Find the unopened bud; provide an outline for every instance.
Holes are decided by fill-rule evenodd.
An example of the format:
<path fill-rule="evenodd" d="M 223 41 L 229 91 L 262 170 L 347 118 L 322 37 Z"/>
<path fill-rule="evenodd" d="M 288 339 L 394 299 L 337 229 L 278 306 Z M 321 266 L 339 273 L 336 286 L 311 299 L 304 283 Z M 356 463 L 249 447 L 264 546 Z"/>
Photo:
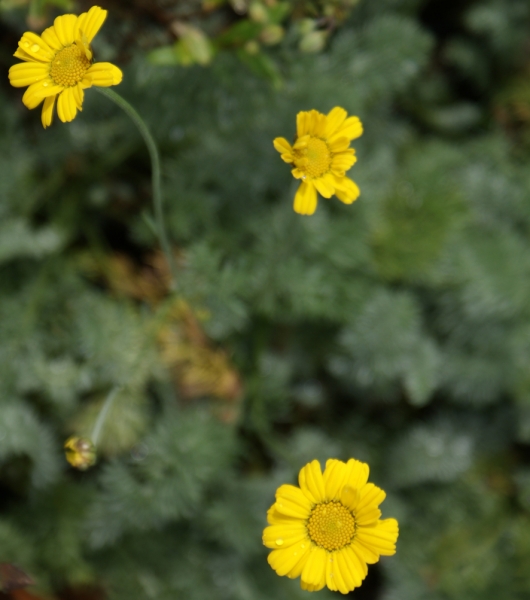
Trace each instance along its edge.
<path fill-rule="evenodd" d="M 280 42 L 284 36 L 284 29 L 279 25 L 268 25 L 263 29 L 261 33 L 260 38 L 263 43 L 267 45 L 272 45 L 276 44 Z"/>
<path fill-rule="evenodd" d="M 96 463 L 96 449 L 93 443 L 90 439 L 73 436 L 68 438 L 64 445 L 66 460 L 75 468 L 81 470 L 86 470 L 91 467 Z"/>

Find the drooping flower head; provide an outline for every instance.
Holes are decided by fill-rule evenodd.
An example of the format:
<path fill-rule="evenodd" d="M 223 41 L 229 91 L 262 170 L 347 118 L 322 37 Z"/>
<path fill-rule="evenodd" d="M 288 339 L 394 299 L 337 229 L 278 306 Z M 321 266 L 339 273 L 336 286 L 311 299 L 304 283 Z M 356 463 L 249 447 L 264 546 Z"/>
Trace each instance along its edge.
<path fill-rule="evenodd" d="M 22 99 L 27 108 L 34 109 L 43 102 L 42 123 L 45 128 L 52 124 L 55 103 L 57 99 L 57 113 L 62 122 L 71 122 L 82 108 L 85 89 L 95 86 L 107 87 L 119 84 L 122 79 L 122 73 L 120 69 L 108 62 L 93 63 L 93 54 L 90 44 L 106 19 L 107 11 L 94 5 L 89 11 L 78 16 L 71 14 L 62 15 L 56 18 L 53 25 L 45 30 L 40 36 L 32 32 L 26 32 L 20 40 L 14 56 L 24 61 L 11 67 L 9 71 L 9 81 L 15 87 L 28 87 Z"/>
<path fill-rule="evenodd" d="M 276 150 L 281 153 L 281 158 L 286 162 L 293 165 L 292 174 L 296 179 L 300 179 L 301 183 L 294 200 L 294 211 L 300 214 L 310 215 L 315 212 L 317 204 L 317 192 L 327 199 L 335 194 L 343 203 L 350 204 L 360 195 L 359 187 L 345 175 L 356 161 L 355 151 L 349 147 L 351 141 L 362 135 L 362 124 L 357 116 L 348 117 L 345 109 L 335 106 L 327 116 L 315 110 L 299 112 L 297 116 L 297 136 L 293 146 L 284 138 L 276 138 L 273 143 Z"/>
<path fill-rule="evenodd" d="M 394 555 L 398 533 L 398 522 L 394 519 L 380 520 L 381 512 L 378 507 L 385 497 L 385 492 L 371 483 L 367 483 L 369 472 L 368 465 L 351 458 L 347 463 L 334 459 L 328 459 L 324 473 L 316 459 L 301 469 L 299 476 L 299 487 L 284 484 L 276 491 L 276 501 L 269 510 L 267 516 L 269 526 L 263 531 L 263 544 L 272 550 L 268 557 L 268 562 L 278 575 L 293 578 L 300 577 L 302 590 L 317 591 L 326 586 L 330 589 L 345 594 L 361 585 L 367 573 L 367 564 L 377 563 L 381 555 Z"/>

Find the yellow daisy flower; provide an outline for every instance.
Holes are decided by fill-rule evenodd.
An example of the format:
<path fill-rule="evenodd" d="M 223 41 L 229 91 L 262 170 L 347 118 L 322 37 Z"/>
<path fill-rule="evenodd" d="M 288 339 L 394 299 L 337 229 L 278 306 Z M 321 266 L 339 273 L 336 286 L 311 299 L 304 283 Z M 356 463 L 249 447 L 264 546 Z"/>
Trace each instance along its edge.
<path fill-rule="evenodd" d="M 263 531 L 263 544 L 272 550 L 268 557 L 268 562 L 278 575 L 293 578 L 300 577 L 302 590 L 317 591 L 326 586 L 331 590 L 345 594 L 361 585 L 367 573 L 367 564 L 377 563 L 381 555 L 394 555 L 399 526 L 395 519 L 380 520 L 381 512 L 378 507 L 385 497 L 385 492 L 371 483 L 367 483 L 369 472 L 368 465 L 351 458 L 347 463 L 334 459 L 328 459 L 323 475 L 319 462 L 315 460 L 301 469 L 299 476 L 299 488 L 291 485 L 283 485 L 276 491 L 276 501 L 269 510 L 267 516 L 269 526 Z"/>
<path fill-rule="evenodd" d="M 299 112 L 297 116 L 297 137 L 293 146 L 284 138 L 276 138 L 272 143 L 285 162 L 293 165 L 292 174 L 297 179 L 302 179 L 294 200 L 294 211 L 300 214 L 310 215 L 315 212 L 317 204 L 317 191 L 325 198 L 330 198 L 334 193 L 343 203 L 350 204 L 360 195 L 359 187 L 344 174 L 356 163 L 355 151 L 349 147 L 351 140 L 358 138 L 363 132 L 362 125 L 358 117 L 354 116 L 347 118 L 347 113 L 343 108 L 334 107 L 327 116 L 315 110 Z"/>
<path fill-rule="evenodd" d="M 90 44 L 106 19 L 107 11 L 94 5 L 89 11 L 78 16 L 71 14 L 62 15 L 56 18 L 53 25 L 45 30 L 40 36 L 32 32 L 26 32 L 20 40 L 14 56 L 25 62 L 12 66 L 9 71 L 9 81 L 15 87 L 29 86 L 22 99 L 27 108 L 34 109 L 44 101 L 41 120 L 44 128 L 51 126 L 56 99 L 58 116 L 62 122 L 71 122 L 82 108 L 85 89 L 95 86 L 107 87 L 119 84 L 122 80 L 122 71 L 109 62 L 92 63 L 93 55 Z"/>

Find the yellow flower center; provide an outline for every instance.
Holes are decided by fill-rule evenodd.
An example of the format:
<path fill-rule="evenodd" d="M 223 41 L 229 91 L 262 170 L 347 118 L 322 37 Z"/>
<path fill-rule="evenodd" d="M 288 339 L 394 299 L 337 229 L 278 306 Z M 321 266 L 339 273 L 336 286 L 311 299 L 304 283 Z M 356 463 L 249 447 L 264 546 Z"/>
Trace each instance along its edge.
<path fill-rule="evenodd" d="M 300 162 L 296 161 L 300 170 L 305 171 L 309 177 L 314 178 L 320 177 L 330 170 L 331 162 L 331 153 L 326 142 L 316 137 L 311 137 L 306 147 L 300 150 L 295 150 L 295 156 Z"/>
<path fill-rule="evenodd" d="M 351 512 L 340 502 L 336 501 L 318 504 L 312 510 L 307 526 L 308 533 L 311 540 L 316 544 L 329 551 L 338 550 L 350 544 L 356 532 L 356 525 L 355 520 Z"/>
<path fill-rule="evenodd" d="M 57 52 L 51 63 L 50 75 L 55 84 L 64 87 L 72 87 L 82 80 L 85 74 L 92 64 L 86 55 L 86 53 L 75 43 Z"/>

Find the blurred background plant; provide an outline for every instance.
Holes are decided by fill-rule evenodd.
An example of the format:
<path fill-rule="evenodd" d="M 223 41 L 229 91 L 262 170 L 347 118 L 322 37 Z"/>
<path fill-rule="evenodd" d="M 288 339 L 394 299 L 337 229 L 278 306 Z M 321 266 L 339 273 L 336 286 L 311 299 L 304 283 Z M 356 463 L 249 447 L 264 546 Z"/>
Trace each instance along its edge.
<path fill-rule="evenodd" d="M 22 106 L 21 90 L 10 88 L 6 77 L 19 36 L 27 29 L 42 31 L 58 13 L 88 10 L 90 2 L 0 0 L 0 62 L 5 75 L 0 94 L 0 563 L 14 564 L 35 581 L 34 588 L 10 591 L 8 597 L 64 600 L 206 598 L 245 600 L 308 598 L 295 582 L 277 577 L 267 564 L 260 534 L 277 485 L 292 480 L 308 460 L 353 457 L 369 462 L 374 478 L 388 493 L 382 515 L 399 518 L 401 530 L 397 555 L 379 562 L 354 594 L 361 600 L 523 600 L 530 595 L 530 86 L 530 4 L 525 0 L 194 1 L 158 0 L 101 1 L 110 18 L 94 43 L 97 58 L 118 64 L 126 76 L 118 91 L 146 118 L 162 151 L 168 227 L 179 271 L 179 296 L 169 293 L 169 272 L 150 223 L 150 165 L 142 140 L 124 115 L 100 95 L 87 91 L 83 113 L 72 123 L 43 130 L 37 113 Z M 353 207 L 322 200 L 314 217 L 302 218 L 292 212 L 292 177 L 272 146 L 274 136 L 292 137 L 298 110 L 328 111 L 337 104 L 361 118 L 366 132 L 356 144 L 359 159 L 351 173 L 362 189 Z M 89 436 L 105 398 L 119 388 L 99 437 L 97 465 L 81 473 L 68 466 L 62 448 L 68 436 Z"/>

